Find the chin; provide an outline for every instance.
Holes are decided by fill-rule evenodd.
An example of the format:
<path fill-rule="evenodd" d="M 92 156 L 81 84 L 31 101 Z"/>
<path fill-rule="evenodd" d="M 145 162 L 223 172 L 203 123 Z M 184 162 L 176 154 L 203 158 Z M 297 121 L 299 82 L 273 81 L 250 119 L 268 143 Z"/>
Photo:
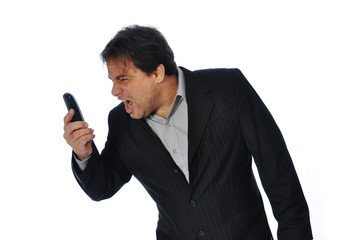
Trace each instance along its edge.
<path fill-rule="evenodd" d="M 133 119 L 140 119 L 140 117 L 130 114 L 130 117 Z"/>
<path fill-rule="evenodd" d="M 134 113 L 131 113 L 130 116 L 132 119 L 141 119 L 146 117 L 146 116 Z"/>

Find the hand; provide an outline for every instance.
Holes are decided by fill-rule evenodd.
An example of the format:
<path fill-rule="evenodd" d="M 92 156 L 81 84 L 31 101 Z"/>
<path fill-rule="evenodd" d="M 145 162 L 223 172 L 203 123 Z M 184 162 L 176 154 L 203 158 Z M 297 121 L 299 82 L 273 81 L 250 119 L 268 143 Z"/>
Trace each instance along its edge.
<path fill-rule="evenodd" d="M 64 118 L 64 133 L 63 137 L 72 148 L 79 160 L 85 160 L 93 151 L 91 142 L 95 137 L 94 133 L 93 135 L 94 129 L 88 128 L 88 124 L 86 122 L 82 121 L 70 122 L 76 112 L 71 108 Z"/>

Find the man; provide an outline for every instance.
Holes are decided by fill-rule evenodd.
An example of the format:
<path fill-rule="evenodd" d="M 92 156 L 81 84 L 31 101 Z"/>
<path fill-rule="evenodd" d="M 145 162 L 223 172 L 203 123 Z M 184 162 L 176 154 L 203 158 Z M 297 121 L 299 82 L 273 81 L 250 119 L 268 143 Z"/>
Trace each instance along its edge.
<path fill-rule="evenodd" d="M 133 176 L 139 180 L 156 203 L 159 211 L 159 218 L 157 230 L 157 240 L 168 240 L 208 239 L 217 240 L 234 240 L 238 239 L 259 240 L 273 239 L 268 224 L 260 193 L 252 172 L 252 155 L 256 163 L 263 186 L 270 200 L 275 217 L 278 222 L 278 239 L 312 239 L 308 208 L 296 172 L 280 131 L 264 104 L 242 74 L 238 69 L 218 69 L 202 70 L 193 72 L 176 65 L 172 51 L 161 33 L 152 27 L 131 26 L 121 30 L 107 45 L 101 55 L 108 68 L 109 77 L 113 83 L 112 94 L 122 102 L 109 113 L 109 132 L 104 150 L 99 154 L 95 146 L 91 141 L 94 137 L 93 130 L 84 122 L 70 122 L 75 111 L 70 110 L 64 119 L 64 137 L 73 149 L 73 171 L 78 182 L 85 192 L 94 200 L 99 201 L 111 197 Z"/>

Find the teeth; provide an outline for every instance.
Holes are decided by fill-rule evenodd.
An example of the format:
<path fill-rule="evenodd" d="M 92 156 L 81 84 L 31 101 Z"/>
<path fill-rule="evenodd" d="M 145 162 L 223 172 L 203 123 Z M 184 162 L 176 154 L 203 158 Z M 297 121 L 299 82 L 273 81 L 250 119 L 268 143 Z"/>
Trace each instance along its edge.
<path fill-rule="evenodd" d="M 131 106 L 133 103 L 134 102 L 128 101 L 128 104 Z"/>

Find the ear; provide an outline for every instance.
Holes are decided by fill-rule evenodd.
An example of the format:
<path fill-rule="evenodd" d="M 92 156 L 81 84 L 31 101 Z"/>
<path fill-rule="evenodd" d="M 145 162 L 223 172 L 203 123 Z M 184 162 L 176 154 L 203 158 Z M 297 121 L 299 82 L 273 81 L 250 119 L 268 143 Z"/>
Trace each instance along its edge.
<path fill-rule="evenodd" d="M 155 78 L 156 83 L 160 83 L 163 82 L 163 81 L 165 77 L 165 68 L 163 64 L 159 64 L 157 68 L 154 70 L 153 75 Z"/>

